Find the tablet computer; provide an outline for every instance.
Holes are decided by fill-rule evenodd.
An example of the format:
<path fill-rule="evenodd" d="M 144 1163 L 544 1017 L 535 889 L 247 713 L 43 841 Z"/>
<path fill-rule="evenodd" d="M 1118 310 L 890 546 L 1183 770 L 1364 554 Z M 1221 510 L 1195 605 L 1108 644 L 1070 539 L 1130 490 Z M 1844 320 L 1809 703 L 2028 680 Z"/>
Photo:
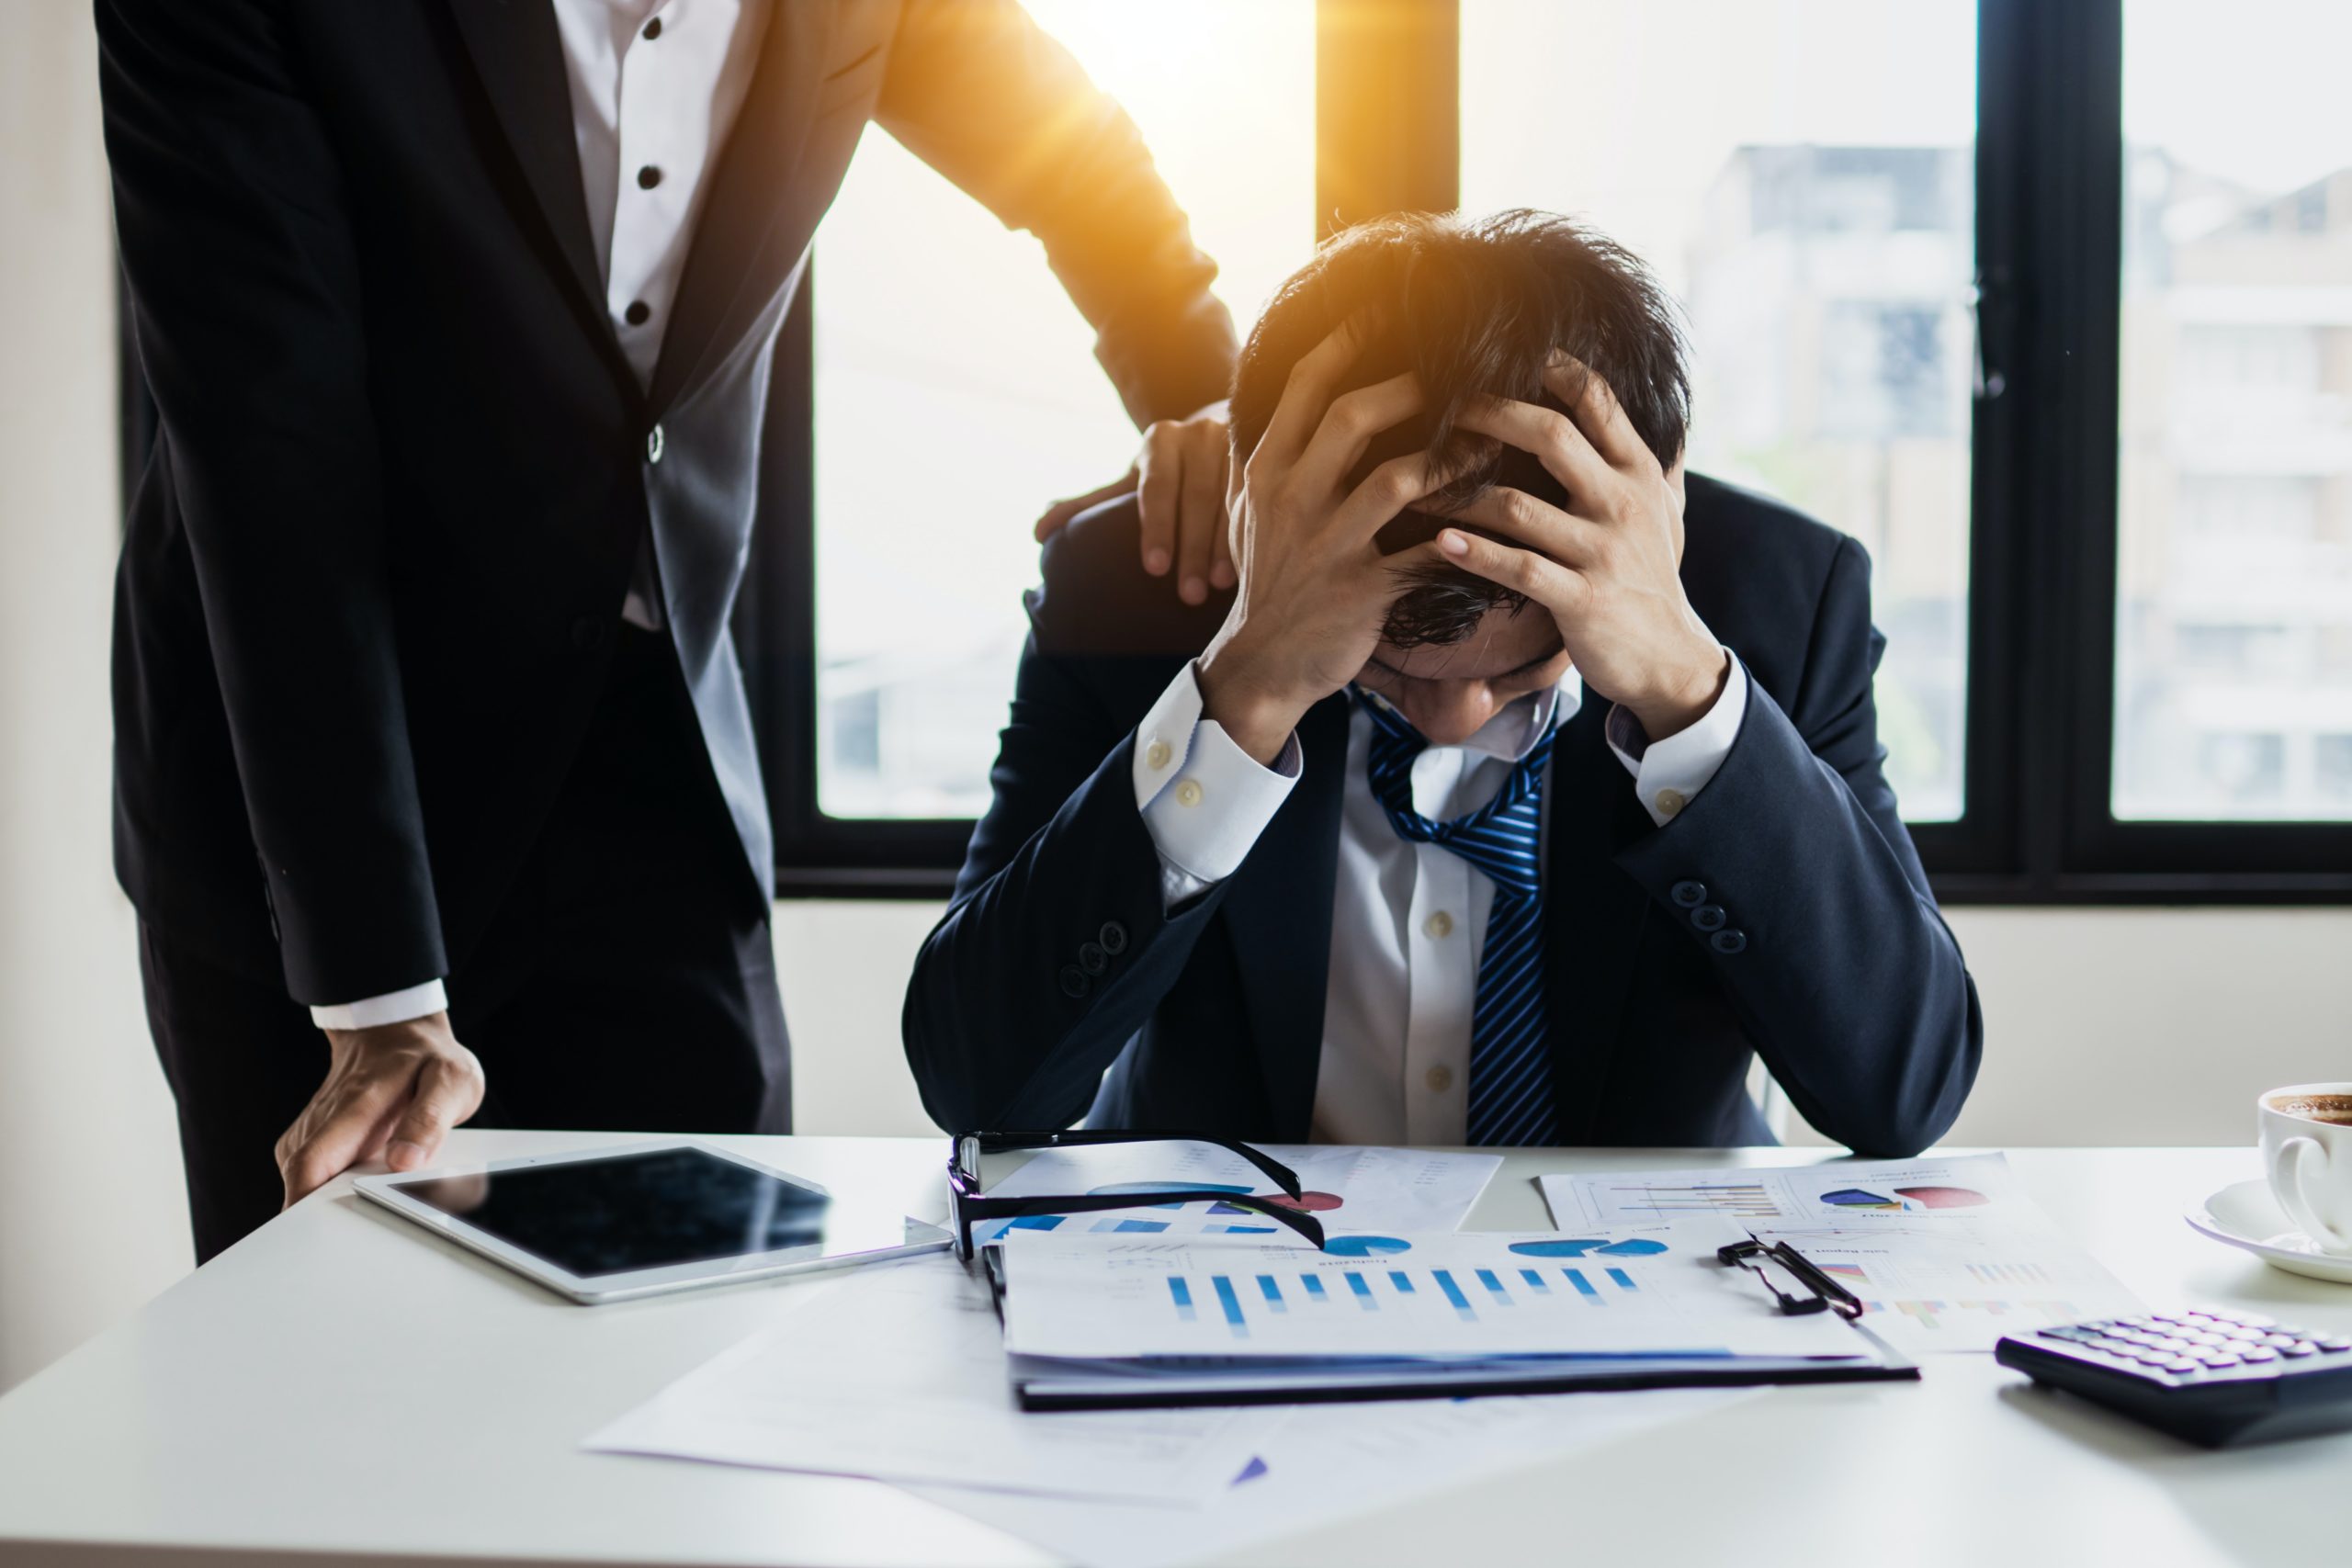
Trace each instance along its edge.
<path fill-rule="evenodd" d="M 364 1196 L 581 1303 L 592 1304 L 698 1287 L 841 1267 L 944 1248 L 952 1239 L 944 1229 L 698 1142 L 681 1139 L 357 1179 L 354 1187 Z"/>

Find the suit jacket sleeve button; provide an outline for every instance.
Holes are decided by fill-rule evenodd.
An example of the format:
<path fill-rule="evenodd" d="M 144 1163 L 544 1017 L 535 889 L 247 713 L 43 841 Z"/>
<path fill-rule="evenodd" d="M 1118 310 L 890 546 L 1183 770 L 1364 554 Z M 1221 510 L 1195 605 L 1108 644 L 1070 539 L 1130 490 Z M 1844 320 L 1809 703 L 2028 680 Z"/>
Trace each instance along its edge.
<path fill-rule="evenodd" d="M 1122 923 L 1114 920 L 1103 923 L 1098 934 L 1098 940 L 1104 952 L 1113 955 L 1122 953 L 1128 946 L 1128 933 Z"/>
<path fill-rule="evenodd" d="M 1081 998 L 1088 995 L 1091 982 L 1084 971 L 1073 964 L 1064 966 L 1059 973 L 1060 988 L 1065 995 L 1073 998 Z"/>
<path fill-rule="evenodd" d="M 1747 945 L 1747 939 L 1743 931 L 1736 929 L 1725 929 L 1714 932 L 1710 941 L 1714 951 L 1726 955 L 1739 953 Z"/>
<path fill-rule="evenodd" d="M 1108 967 L 1108 958 L 1106 950 L 1097 942 L 1088 942 L 1080 945 L 1078 951 L 1079 964 L 1087 976 L 1099 976 Z"/>
<path fill-rule="evenodd" d="M 1724 908 L 1715 905 L 1707 905 L 1695 909 L 1691 915 L 1691 922 L 1695 928 L 1703 932 L 1720 931 L 1727 923 L 1727 916 Z"/>
<path fill-rule="evenodd" d="M 1694 908 L 1704 902 L 1707 890 L 1702 883 L 1693 880 L 1683 880 L 1674 884 L 1670 890 L 1670 896 L 1674 903 L 1686 908 Z"/>

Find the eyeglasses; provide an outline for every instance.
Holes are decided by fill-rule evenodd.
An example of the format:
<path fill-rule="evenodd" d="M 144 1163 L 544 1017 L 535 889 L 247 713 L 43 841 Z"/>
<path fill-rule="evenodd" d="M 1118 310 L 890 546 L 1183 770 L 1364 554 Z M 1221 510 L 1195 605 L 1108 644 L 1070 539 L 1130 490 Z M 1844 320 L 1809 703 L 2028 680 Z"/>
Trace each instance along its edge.
<path fill-rule="evenodd" d="M 1752 1238 L 1718 1248 L 1719 1262 L 1747 1269 L 1758 1278 L 1773 1295 L 1784 1314 L 1803 1315 L 1831 1309 L 1849 1321 L 1861 1317 L 1865 1304 L 1848 1289 L 1785 1242 L 1768 1245 Z M 1800 1297 L 1783 1292 L 1763 1265 L 1767 1260 L 1787 1272 L 1813 1294 Z"/>
<path fill-rule="evenodd" d="M 973 1226 L 982 1222 L 1194 1201 L 1213 1201 L 1260 1214 L 1292 1229 L 1320 1250 L 1326 1242 L 1321 1223 L 1295 1206 L 1303 1197 L 1300 1180 L 1291 1169 L 1238 1142 L 1199 1134 L 1137 1133 L 1107 1130 L 1031 1133 L 974 1133 L 956 1136 L 947 1168 L 951 1222 L 958 1258 L 969 1263 L 974 1255 Z M 1028 1150 L 1141 1143 L 1195 1143 L 1221 1148 L 1247 1161 L 1283 1190 L 1280 1194 L 1246 1194 L 1220 1189 L 1171 1186 L 1162 1190 L 1056 1195 L 989 1196 L 983 1191 L 979 1160 L 986 1155 Z"/>

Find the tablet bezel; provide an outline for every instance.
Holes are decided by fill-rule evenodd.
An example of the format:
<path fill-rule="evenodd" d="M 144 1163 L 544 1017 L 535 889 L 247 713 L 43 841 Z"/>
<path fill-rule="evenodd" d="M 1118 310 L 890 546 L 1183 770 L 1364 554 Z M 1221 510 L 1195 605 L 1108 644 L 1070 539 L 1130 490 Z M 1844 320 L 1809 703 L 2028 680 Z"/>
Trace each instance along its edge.
<path fill-rule="evenodd" d="M 403 1191 L 408 1185 L 472 1175 L 691 1149 L 805 1190 L 832 1196 L 822 1185 L 695 1138 L 676 1138 L 459 1164 L 402 1173 L 355 1177 L 354 1188 L 362 1197 L 537 1282 L 577 1303 L 591 1305 L 699 1288 L 837 1269 L 947 1248 L 953 1240 L 947 1230 L 905 1216 L 904 1244 L 863 1251 L 810 1257 L 806 1247 L 590 1277 L 578 1275 Z"/>

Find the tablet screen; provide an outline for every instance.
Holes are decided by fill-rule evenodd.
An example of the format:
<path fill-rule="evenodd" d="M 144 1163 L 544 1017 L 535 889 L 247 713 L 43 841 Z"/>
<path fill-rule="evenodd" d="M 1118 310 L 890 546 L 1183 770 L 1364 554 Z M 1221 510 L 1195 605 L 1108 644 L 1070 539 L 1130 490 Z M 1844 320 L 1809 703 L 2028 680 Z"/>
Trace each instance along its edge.
<path fill-rule="evenodd" d="M 897 1244 L 899 1234 L 873 1235 L 871 1224 L 857 1224 L 858 1236 L 840 1236 L 834 1204 L 825 1194 L 695 1148 L 672 1148 L 402 1183 L 399 1190 L 495 1238 L 584 1279 L 788 1249 L 807 1249 L 815 1257 Z"/>

